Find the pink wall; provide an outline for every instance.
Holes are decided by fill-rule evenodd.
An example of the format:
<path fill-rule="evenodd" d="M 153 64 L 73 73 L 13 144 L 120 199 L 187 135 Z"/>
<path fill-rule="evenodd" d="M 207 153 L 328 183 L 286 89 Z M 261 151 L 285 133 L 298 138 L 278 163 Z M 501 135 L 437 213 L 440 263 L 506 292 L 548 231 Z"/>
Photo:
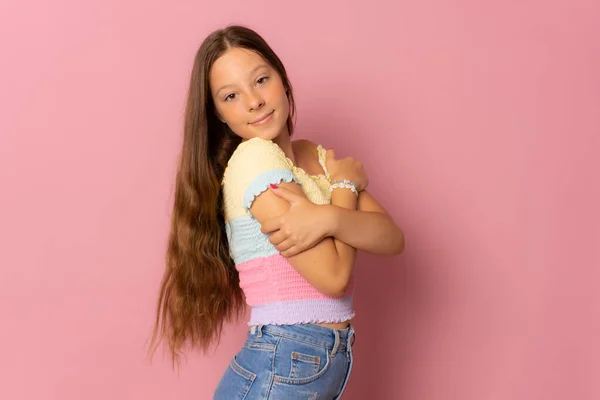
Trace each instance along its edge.
<path fill-rule="evenodd" d="M 280 55 L 289 70 L 299 102 L 298 136 L 312 139 L 363 160 L 371 178 L 371 188 L 406 230 L 407 252 L 391 260 L 362 255 L 358 269 L 356 366 L 347 399 L 475 400 L 600 399 L 600 295 L 596 294 L 600 275 L 600 178 L 600 45 L 599 2 L 587 0 L 487 2 L 427 0 L 374 6 L 373 2 L 310 1 L 208 2 L 89 1 L 3 2 L 0 11 L 0 202 L 0 399 L 209 399 L 218 378 L 243 339 L 244 325 L 233 327 L 210 358 L 192 354 L 178 377 L 160 357 L 150 366 L 143 350 L 151 326 L 169 223 L 171 192 L 188 75 L 196 48 L 207 33 L 230 22 L 244 23 L 259 30 Z"/>

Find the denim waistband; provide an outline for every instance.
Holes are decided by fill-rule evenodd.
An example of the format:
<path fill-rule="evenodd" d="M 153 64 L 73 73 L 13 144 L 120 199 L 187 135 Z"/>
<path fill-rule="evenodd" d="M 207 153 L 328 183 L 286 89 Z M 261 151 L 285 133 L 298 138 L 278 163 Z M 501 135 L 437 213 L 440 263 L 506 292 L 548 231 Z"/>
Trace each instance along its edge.
<path fill-rule="evenodd" d="M 339 351 L 350 350 L 355 338 L 354 326 L 350 325 L 346 328 L 342 329 L 335 329 L 313 324 L 295 324 L 293 325 L 252 325 L 249 330 L 250 334 L 261 338 L 263 333 L 267 333 L 305 342 L 314 345 L 327 348 L 334 352 Z"/>

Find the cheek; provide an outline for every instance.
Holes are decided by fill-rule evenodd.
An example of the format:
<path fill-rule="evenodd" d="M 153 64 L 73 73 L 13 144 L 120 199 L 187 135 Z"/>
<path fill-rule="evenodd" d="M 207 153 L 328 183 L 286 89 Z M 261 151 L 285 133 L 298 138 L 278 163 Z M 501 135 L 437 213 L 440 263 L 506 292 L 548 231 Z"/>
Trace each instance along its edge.
<path fill-rule="evenodd" d="M 239 102 L 236 102 L 236 104 L 231 104 L 224 107 L 219 107 L 218 111 L 227 124 L 231 125 L 235 125 L 239 124 L 242 119 L 242 110 L 240 109 Z"/>
<path fill-rule="evenodd" d="M 275 87 L 270 88 L 269 92 L 269 96 L 273 104 L 278 108 L 284 110 L 289 108 L 289 102 L 287 96 L 285 92 L 285 88 L 281 85 L 272 85 Z"/>
<path fill-rule="evenodd" d="M 281 97 L 280 105 L 281 103 L 281 109 L 285 111 L 286 114 L 289 114 L 290 108 L 289 100 L 285 92 L 285 88 Z"/>

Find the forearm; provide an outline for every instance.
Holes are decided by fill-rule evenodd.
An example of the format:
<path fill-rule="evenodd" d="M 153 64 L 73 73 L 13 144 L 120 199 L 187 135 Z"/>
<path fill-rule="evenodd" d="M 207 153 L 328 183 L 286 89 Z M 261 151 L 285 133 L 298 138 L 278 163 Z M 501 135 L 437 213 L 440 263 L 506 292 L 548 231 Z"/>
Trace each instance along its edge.
<path fill-rule="evenodd" d="M 331 206 L 336 208 L 336 209 L 349 211 L 356 210 L 357 204 L 357 200 L 356 195 L 349 190 L 339 189 L 332 190 Z M 343 271 L 346 272 L 351 272 L 352 267 L 353 267 L 356 255 L 356 249 L 346 242 L 332 235 L 329 235 L 333 238 L 340 262 L 342 266 L 349 268 L 349 271 Z M 336 220 L 332 220 L 333 224 L 335 224 Z"/>
<path fill-rule="evenodd" d="M 323 207 L 330 207 L 329 211 L 332 215 L 330 230 L 330 236 L 334 237 L 337 241 L 341 241 L 359 250 L 382 255 L 389 255 L 402 253 L 404 249 L 404 235 L 401 229 L 398 228 L 391 217 L 387 213 L 368 211 L 362 211 L 338 206 L 332 202 L 332 205 Z"/>

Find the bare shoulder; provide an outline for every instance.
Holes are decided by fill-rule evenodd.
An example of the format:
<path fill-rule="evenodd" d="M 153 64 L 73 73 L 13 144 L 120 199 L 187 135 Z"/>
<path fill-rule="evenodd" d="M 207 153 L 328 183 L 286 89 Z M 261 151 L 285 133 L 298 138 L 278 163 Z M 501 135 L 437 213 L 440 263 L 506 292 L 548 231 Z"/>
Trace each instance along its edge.
<path fill-rule="evenodd" d="M 297 157 L 297 158 L 305 160 L 313 159 L 316 157 L 318 157 L 317 146 L 315 143 L 307 139 L 300 139 L 292 141 L 294 153 Z"/>
<path fill-rule="evenodd" d="M 292 142 L 294 153 L 296 160 L 296 165 L 300 166 L 304 170 L 309 174 L 315 176 L 324 172 L 319 162 L 318 146 L 310 140 L 304 139 L 300 139 Z"/>
<path fill-rule="evenodd" d="M 315 143 L 307 139 L 299 139 L 292 141 L 292 143 L 295 148 L 302 149 L 315 149 L 316 151 L 317 146 Z"/>

